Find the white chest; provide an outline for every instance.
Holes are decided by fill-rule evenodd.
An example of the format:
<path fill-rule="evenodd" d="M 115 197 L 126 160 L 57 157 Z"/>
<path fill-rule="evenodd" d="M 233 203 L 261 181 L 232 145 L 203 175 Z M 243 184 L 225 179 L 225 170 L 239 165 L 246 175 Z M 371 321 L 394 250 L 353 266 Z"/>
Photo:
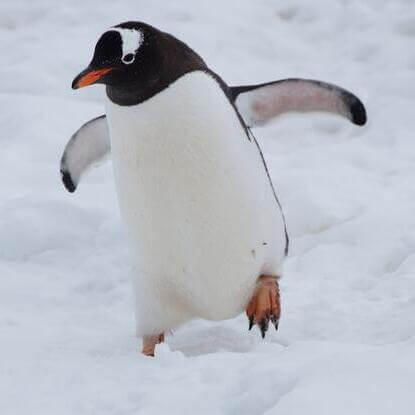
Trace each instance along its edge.
<path fill-rule="evenodd" d="M 107 102 L 107 115 L 110 131 L 113 162 L 116 184 L 122 215 L 127 228 L 133 262 L 143 286 L 157 285 L 170 288 L 184 303 L 188 302 L 201 309 L 195 313 L 203 317 L 213 309 L 207 305 L 211 300 L 225 295 L 226 306 L 217 305 L 218 316 L 230 316 L 239 311 L 260 272 L 266 267 L 275 268 L 282 261 L 285 240 L 281 213 L 276 205 L 266 173 L 255 144 L 248 139 L 233 108 L 214 79 L 202 72 L 194 72 L 183 77 L 151 99 L 137 106 L 123 107 Z"/>

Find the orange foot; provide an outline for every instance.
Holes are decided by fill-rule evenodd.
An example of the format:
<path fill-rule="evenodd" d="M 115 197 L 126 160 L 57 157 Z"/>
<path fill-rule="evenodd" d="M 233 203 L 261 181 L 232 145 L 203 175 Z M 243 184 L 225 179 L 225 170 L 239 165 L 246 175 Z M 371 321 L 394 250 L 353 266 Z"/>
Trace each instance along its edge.
<path fill-rule="evenodd" d="M 264 338 L 269 325 L 270 320 L 278 331 L 278 327 L 281 310 L 280 305 L 280 297 L 278 281 L 277 277 L 263 275 L 258 278 L 257 286 L 246 310 L 249 321 L 249 329 L 250 331 L 255 323 L 260 327 L 262 337 Z"/>
<path fill-rule="evenodd" d="M 155 347 L 156 345 L 164 342 L 164 333 L 163 333 L 159 335 L 147 336 L 143 336 L 143 342 L 142 353 L 147 356 L 151 356 L 154 357 L 155 351 Z"/>

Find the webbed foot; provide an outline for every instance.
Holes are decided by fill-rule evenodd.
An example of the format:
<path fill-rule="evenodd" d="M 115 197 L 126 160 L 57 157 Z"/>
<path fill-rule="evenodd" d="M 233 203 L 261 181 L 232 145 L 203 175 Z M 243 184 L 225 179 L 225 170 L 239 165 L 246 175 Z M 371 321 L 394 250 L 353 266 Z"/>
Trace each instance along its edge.
<path fill-rule="evenodd" d="M 143 341 L 142 352 L 144 355 L 154 357 L 155 353 L 155 349 L 156 345 L 164 342 L 164 333 L 163 333 L 159 335 L 147 336 L 143 336 Z"/>
<path fill-rule="evenodd" d="M 249 321 L 249 331 L 256 323 L 259 327 L 263 338 L 265 337 L 265 334 L 268 329 L 270 320 L 278 331 L 278 327 L 281 310 L 280 303 L 280 298 L 278 278 L 274 276 L 261 275 L 258 279 L 257 286 L 246 310 Z"/>

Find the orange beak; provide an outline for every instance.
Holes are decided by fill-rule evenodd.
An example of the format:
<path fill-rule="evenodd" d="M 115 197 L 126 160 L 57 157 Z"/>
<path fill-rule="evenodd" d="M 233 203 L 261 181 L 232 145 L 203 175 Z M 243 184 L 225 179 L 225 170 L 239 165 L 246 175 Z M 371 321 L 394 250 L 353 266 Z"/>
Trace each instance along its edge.
<path fill-rule="evenodd" d="M 88 68 L 82 72 L 74 79 L 72 84 L 72 88 L 75 89 L 81 88 L 95 83 L 105 75 L 114 69 L 110 67 L 103 68 L 96 70 L 92 70 Z"/>

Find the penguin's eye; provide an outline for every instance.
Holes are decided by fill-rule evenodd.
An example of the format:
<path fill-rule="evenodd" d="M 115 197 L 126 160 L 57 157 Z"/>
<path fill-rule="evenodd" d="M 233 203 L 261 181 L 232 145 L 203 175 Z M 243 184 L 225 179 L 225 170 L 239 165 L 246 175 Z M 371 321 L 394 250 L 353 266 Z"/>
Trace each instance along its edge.
<path fill-rule="evenodd" d="M 134 60 L 134 54 L 130 53 L 127 54 L 123 57 L 122 58 L 123 63 L 128 64 L 132 63 Z"/>

